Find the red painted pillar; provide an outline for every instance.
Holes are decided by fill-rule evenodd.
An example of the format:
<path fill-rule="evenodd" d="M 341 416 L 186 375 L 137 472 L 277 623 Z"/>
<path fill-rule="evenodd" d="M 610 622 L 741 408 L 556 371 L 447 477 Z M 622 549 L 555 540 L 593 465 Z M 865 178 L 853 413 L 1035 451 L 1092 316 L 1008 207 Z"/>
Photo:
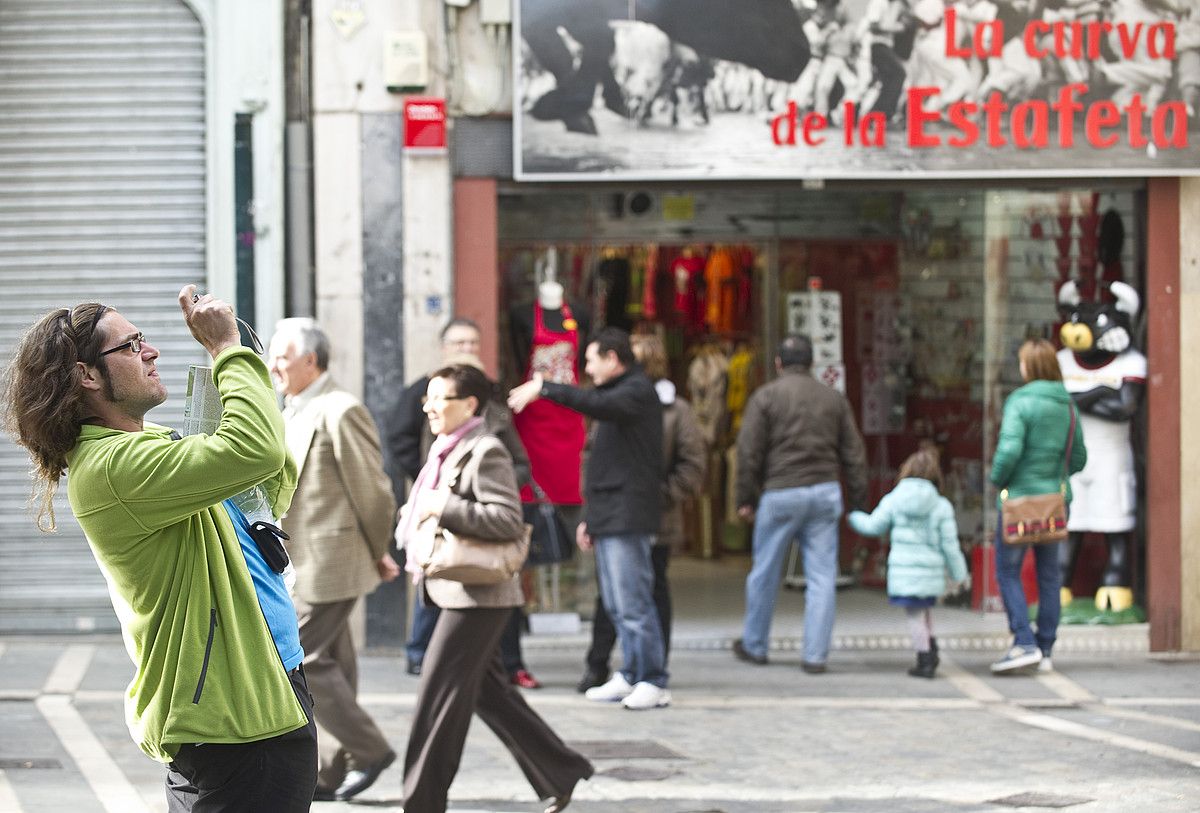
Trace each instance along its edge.
<path fill-rule="evenodd" d="M 1150 647 L 1152 651 L 1178 650 L 1181 646 L 1181 476 L 1180 421 L 1180 186 L 1178 178 L 1155 178 L 1148 181 L 1146 301 L 1148 374 L 1147 390 L 1146 551 L 1147 604 L 1150 627 Z"/>
<path fill-rule="evenodd" d="M 478 178 L 459 178 L 454 183 L 454 315 L 474 320 L 482 328 L 482 346 L 480 356 L 490 376 L 498 376 L 498 341 L 499 291 L 497 202 L 497 184 L 494 179 Z"/>

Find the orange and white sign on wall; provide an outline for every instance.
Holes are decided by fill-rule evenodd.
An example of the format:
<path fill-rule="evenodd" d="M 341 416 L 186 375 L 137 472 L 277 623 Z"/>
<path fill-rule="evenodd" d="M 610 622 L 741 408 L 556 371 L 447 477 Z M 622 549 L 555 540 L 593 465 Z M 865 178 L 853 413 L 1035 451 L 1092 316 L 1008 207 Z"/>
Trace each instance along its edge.
<path fill-rule="evenodd" d="M 403 143 L 405 152 L 441 154 L 447 150 L 446 116 L 446 107 L 445 100 L 441 98 L 409 98 L 404 101 L 404 138 Z"/>

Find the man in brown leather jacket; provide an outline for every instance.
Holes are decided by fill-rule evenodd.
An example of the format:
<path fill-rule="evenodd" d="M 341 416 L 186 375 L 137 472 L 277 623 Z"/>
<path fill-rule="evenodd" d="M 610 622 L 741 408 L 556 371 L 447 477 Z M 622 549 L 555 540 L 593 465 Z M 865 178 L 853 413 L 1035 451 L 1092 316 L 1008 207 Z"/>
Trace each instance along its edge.
<path fill-rule="evenodd" d="M 811 376 L 812 344 L 808 337 L 792 335 L 782 340 L 775 361 L 778 379 L 758 389 L 749 400 L 738 437 L 736 493 L 739 517 L 755 522 L 752 546 L 753 565 L 746 582 L 746 609 L 743 638 L 733 643 L 736 657 L 760 665 L 767 663 L 769 631 L 786 555 L 794 538 L 802 543 L 806 588 L 803 670 L 811 674 L 825 671 L 834 617 L 840 518 L 843 512 L 843 498 L 839 475 L 844 475 L 851 509 L 866 504 L 867 478 L 864 446 L 846 397 Z"/>

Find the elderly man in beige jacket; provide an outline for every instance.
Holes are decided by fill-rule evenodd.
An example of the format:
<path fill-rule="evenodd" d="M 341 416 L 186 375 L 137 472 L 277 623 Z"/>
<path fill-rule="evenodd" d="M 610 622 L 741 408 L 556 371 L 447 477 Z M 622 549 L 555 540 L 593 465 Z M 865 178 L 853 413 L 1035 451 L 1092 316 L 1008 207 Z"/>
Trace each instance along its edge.
<path fill-rule="evenodd" d="M 379 728 L 357 702 L 357 662 L 348 619 L 358 599 L 374 590 L 381 580 L 393 580 L 400 571 L 389 553 L 396 507 L 390 483 L 383 469 L 378 432 L 365 406 L 356 398 L 338 387 L 328 374 L 329 339 L 311 318 L 282 319 L 270 344 L 269 366 L 278 391 L 285 396 L 286 441 L 299 469 L 299 485 L 282 526 L 291 537 L 286 546 L 297 574 L 293 594 L 305 656 L 303 666 L 315 704 L 320 759 L 316 800 L 347 800 L 369 787 L 396 757 Z"/>

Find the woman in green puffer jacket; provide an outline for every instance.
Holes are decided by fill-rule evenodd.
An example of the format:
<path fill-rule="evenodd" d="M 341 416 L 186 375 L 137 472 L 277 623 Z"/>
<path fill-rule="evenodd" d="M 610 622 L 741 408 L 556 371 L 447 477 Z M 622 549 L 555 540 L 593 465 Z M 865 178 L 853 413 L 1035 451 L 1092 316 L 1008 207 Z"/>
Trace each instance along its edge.
<path fill-rule="evenodd" d="M 1042 338 L 1025 341 L 1018 353 L 1021 376 L 1027 383 L 1007 397 L 990 479 L 999 490 L 1007 489 L 1008 498 L 1055 492 L 1065 485 L 1065 495 L 1068 506 L 1071 499 L 1069 475 L 1081 470 L 1086 462 L 1086 447 L 1071 397 L 1065 388 L 1053 345 Z M 1058 564 L 1059 543 L 1031 545 L 1006 545 L 998 522 L 996 549 L 997 580 L 1015 642 L 1007 653 L 990 667 L 995 674 L 1011 673 L 1035 667 L 1042 671 L 1050 671 L 1050 657 L 1059 620 L 1061 576 Z M 1028 548 L 1034 547 L 1038 589 L 1036 634 L 1031 626 L 1020 572 Z"/>

